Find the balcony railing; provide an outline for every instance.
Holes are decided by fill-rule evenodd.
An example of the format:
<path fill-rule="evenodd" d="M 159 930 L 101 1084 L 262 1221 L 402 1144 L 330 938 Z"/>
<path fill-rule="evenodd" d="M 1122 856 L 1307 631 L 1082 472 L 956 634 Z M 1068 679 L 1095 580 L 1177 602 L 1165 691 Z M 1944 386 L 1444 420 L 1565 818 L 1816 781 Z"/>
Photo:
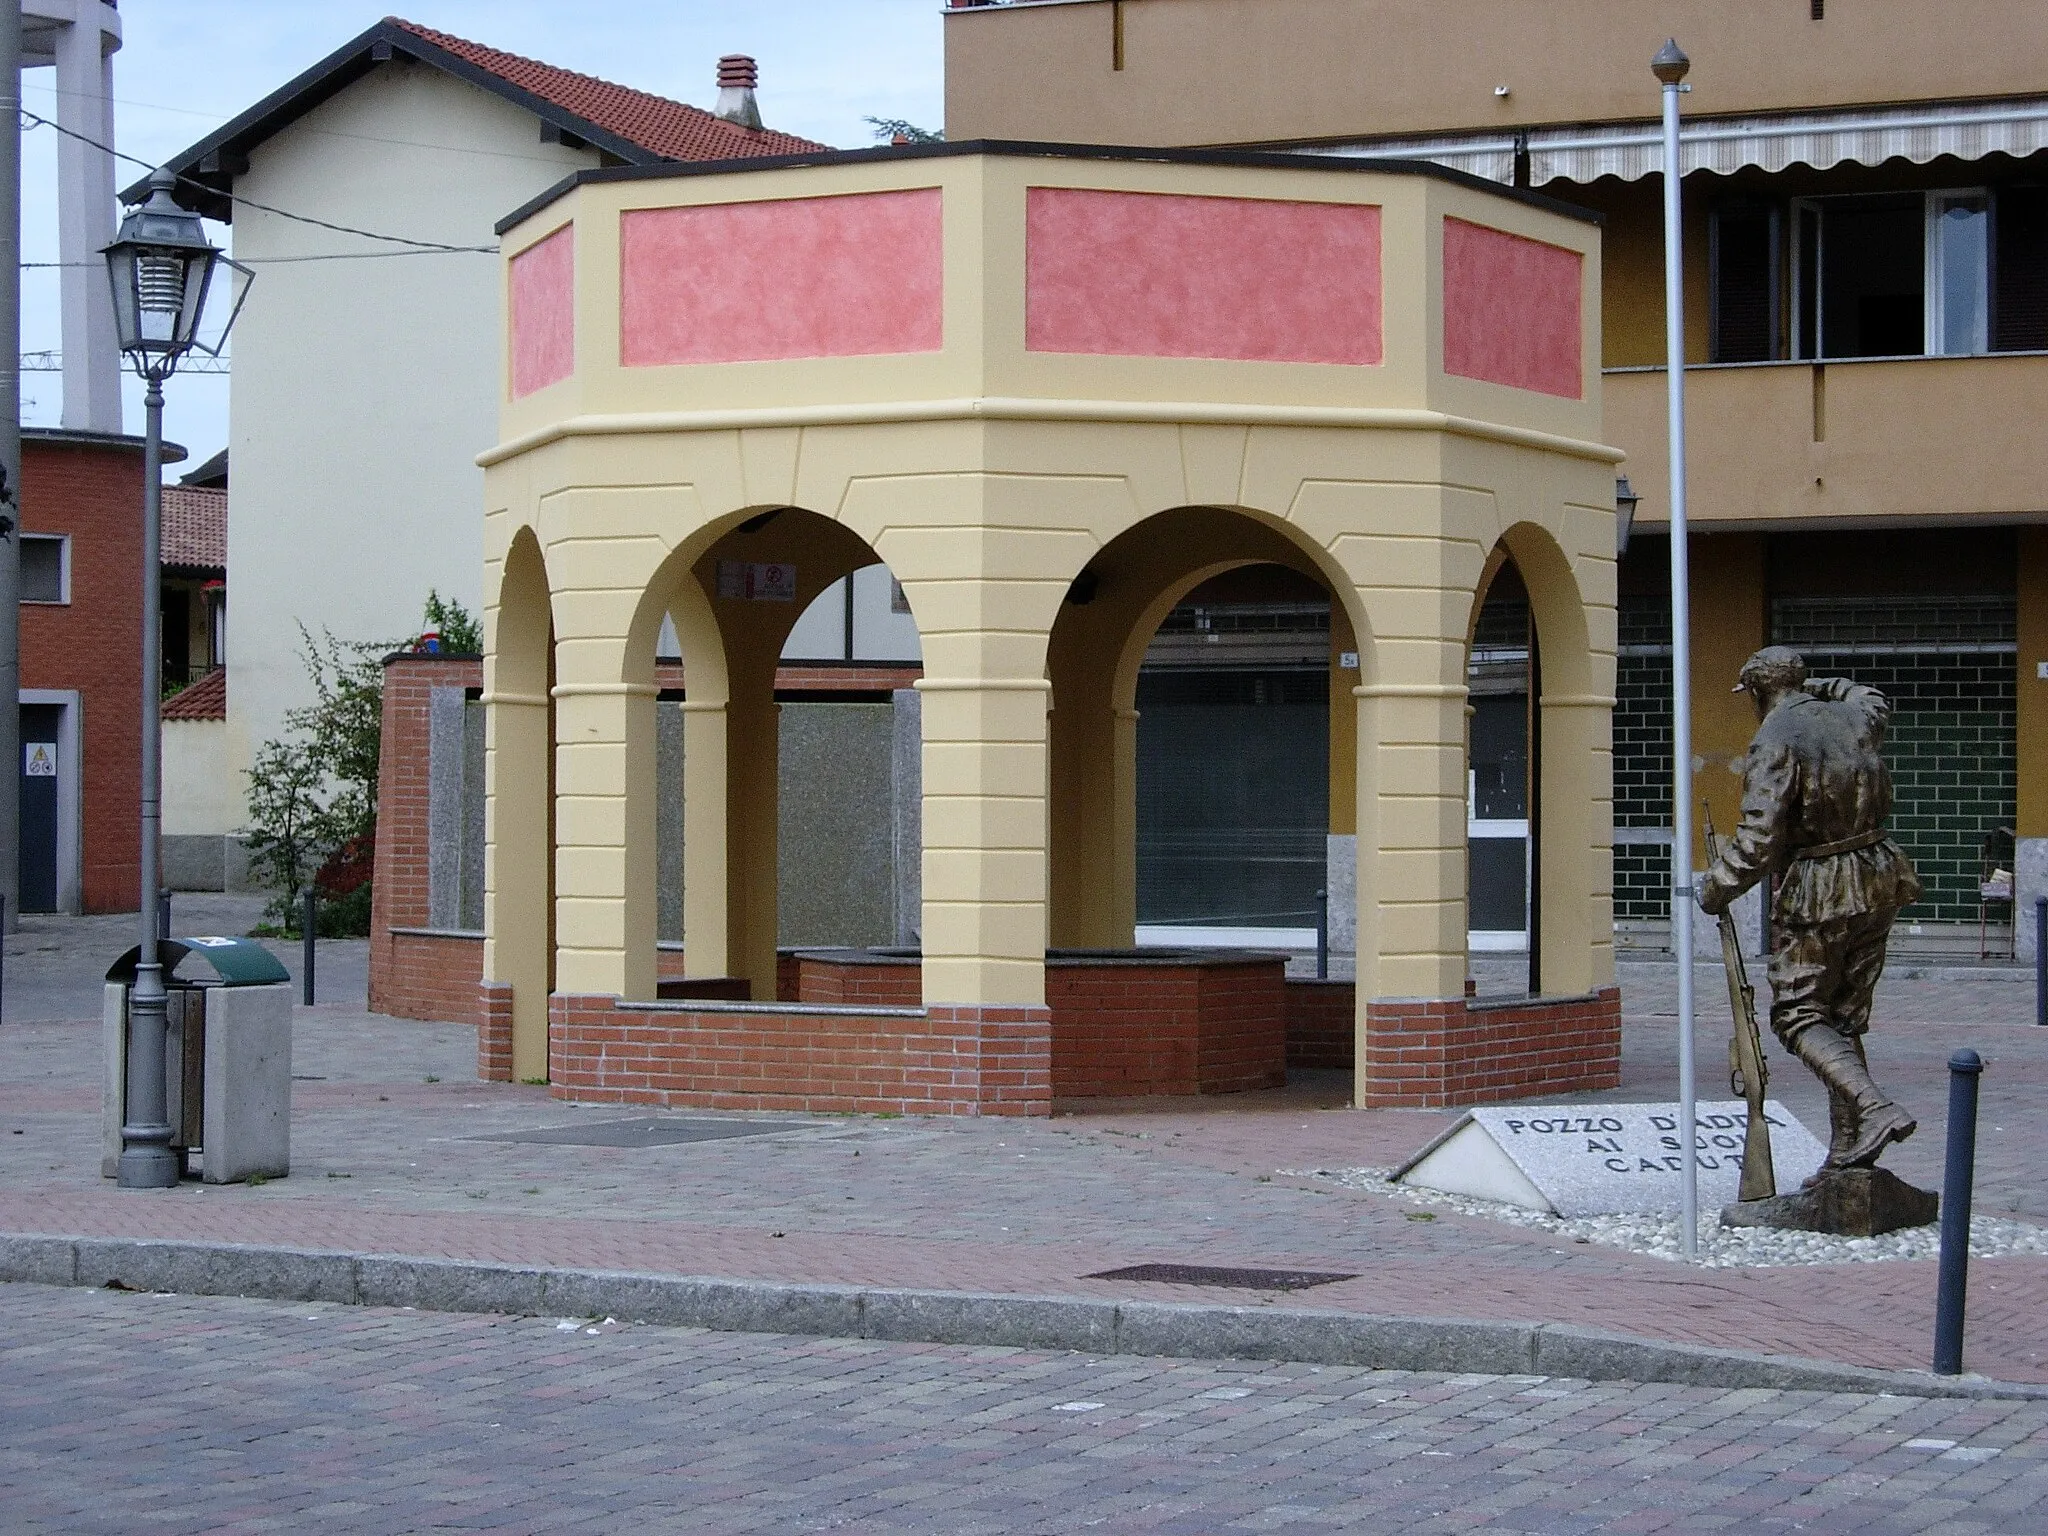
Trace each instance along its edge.
<path fill-rule="evenodd" d="M 1996 353 L 1974 356 L 1690 366 L 1686 370 L 1690 516 L 1699 523 L 1840 523 L 1885 518 L 1944 518 L 2038 512 L 2048 499 L 2048 353 Z M 1604 376 L 1605 439 L 1630 455 L 1624 467 L 1641 498 L 1637 526 L 1668 521 L 1664 369 L 1614 369 Z"/>

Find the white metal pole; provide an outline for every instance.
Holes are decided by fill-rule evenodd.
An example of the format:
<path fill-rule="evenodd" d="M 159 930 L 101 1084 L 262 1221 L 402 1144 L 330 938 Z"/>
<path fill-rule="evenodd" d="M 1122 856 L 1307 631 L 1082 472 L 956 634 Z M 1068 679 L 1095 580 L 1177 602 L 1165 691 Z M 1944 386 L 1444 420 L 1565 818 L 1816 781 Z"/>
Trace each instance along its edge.
<path fill-rule="evenodd" d="M 1673 39 L 1658 53 L 1651 66 L 1662 84 L 1663 170 L 1668 429 L 1670 480 L 1670 578 L 1672 605 L 1674 829 L 1670 921 L 1677 976 L 1681 1166 L 1681 1251 L 1688 1261 L 1698 1258 L 1698 1205 L 1692 918 L 1696 898 L 1693 884 L 1692 743 L 1690 712 L 1689 578 L 1685 459 L 1683 253 L 1679 98 L 1690 61 Z"/>

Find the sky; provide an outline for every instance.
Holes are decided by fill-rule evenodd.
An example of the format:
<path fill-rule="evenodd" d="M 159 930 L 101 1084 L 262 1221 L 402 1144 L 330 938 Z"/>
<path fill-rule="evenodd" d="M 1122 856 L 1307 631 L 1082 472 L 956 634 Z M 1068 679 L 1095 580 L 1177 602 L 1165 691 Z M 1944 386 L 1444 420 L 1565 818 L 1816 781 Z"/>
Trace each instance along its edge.
<path fill-rule="evenodd" d="M 865 117 L 901 118 L 936 129 L 943 121 L 941 0 L 588 0 L 234 0 L 120 0 L 124 42 L 114 61 L 117 150 L 155 164 L 200 139 L 387 14 L 537 59 L 708 108 L 716 97 L 715 64 L 721 53 L 752 53 L 760 62 L 759 100 L 766 125 L 846 148 L 874 142 Z M 190 373 L 173 379 L 166 390 L 166 437 L 189 448 L 194 465 L 227 443 L 227 378 Z M 56 134 L 46 127 L 23 133 L 23 262 L 56 261 Z M 57 273 L 33 266 L 23 274 L 22 346 L 29 352 L 60 348 Z M 58 374 L 33 372 L 22 376 L 24 423 L 55 426 L 62 403 Z M 54 117 L 54 71 L 25 71 L 22 103 L 32 113 Z M 141 431 L 140 385 L 130 377 L 125 408 L 126 430 Z M 232 228 L 208 225 L 216 244 L 232 247 Z M 123 161 L 116 184 L 127 186 L 142 170 Z"/>

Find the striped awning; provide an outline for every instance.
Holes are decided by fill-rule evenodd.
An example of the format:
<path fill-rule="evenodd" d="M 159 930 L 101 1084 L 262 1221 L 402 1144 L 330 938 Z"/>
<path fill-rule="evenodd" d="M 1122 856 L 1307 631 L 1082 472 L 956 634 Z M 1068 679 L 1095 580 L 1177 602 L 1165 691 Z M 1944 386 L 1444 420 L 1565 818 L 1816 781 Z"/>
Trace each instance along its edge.
<path fill-rule="evenodd" d="M 2048 97 L 2020 100 L 1686 120 L 1681 137 L 1681 159 L 1686 174 L 1701 170 L 1724 174 L 1750 166 L 1775 172 L 1796 164 L 1823 170 L 1844 162 L 1873 166 L 1894 158 L 1923 163 L 1946 156 L 1972 161 L 1997 152 L 2022 157 L 2048 147 Z M 1516 151 L 1527 148 L 1531 186 L 1559 180 L 1585 184 L 1608 176 L 1635 181 L 1661 170 L 1661 140 L 1654 122 L 1529 130 L 1525 135 L 1498 133 L 1369 140 L 1315 147 L 1303 152 L 1360 157 L 1423 159 L 1507 185 L 1513 182 Z"/>

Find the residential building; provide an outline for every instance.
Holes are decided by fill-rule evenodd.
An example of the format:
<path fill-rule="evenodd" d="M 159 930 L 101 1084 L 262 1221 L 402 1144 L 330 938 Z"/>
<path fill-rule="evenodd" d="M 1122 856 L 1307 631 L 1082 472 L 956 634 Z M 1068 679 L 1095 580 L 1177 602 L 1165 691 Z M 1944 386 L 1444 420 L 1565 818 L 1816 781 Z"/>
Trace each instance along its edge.
<path fill-rule="evenodd" d="M 1668 36 L 1691 54 L 1683 165 L 1692 583 L 1694 790 L 1724 829 L 1735 819 L 1739 762 L 1755 720 L 1729 688 L 1744 657 L 1767 642 L 1798 645 L 1817 672 L 1854 674 L 1893 697 L 1894 830 L 1919 865 L 1927 895 L 1902 918 L 1898 947 L 1968 952 L 2032 944 L 2032 925 L 1980 895 L 1991 871 L 2017 868 L 2019 911 L 2048 891 L 2048 480 L 2038 427 L 2048 393 L 2048 10 L 1990 0 L 1759 0 L 1755 3 L 1453 0 L 955 0 L 946 17 L 948 137 L 1278 148 L 1309 154 L 1424 159 L 1602 215 L 1605 433 L 1642 500 L 1619 576 L 1622 655 L 1614 726 L 1615 906 L 1623 940 L 1664 942 L 1671 826 L 1671 670 L 1658 88 L 1647 63 Z M 1512 940 L 1516 870 L 1530 816 L 1529 653 L 1525 604 L 1498 588 L 1474 623 L 1472 927 Z"/>
<path fill-rule="evenodd" d="M 23 429 L 20 611 L 21 802 L 20 885 L 23 911 L 117 912 L 137 910 L 139 879 L 143 441 L 138 438 L 57 428 Z M 166 443 L 165 462 L 181 461 L 183 449 Z"/>
<path fill-rule="evenodd" d="M 203 777 L 172 788 L 165 851 L 175 870 L 232 869 L 219 845 L 242 826 L 240 778 L 258 745 L 280 734 L 287 709 L 309 701 L 300 633 L 395 644 L 417 633 L 429 588 L 480 612 L 483 480 L 474 456 L 496 440 L 503 307 L 494 222 L 581 168 L 776 155 L 820 146 L 758 126 L 751 61 L 734 56 L 720 65 L 721 115 L 390 18 L 374 25 L 170 161 L 190 206 L 233 225 L 233 254 L 258 274 L 234 332 L 230 433 L 234 480 L 226 538 L 236 597 L 225 618 L 225 716 L 215 762 L 178 761 L 176 773 Z"/>
<path fill-rule="evenodd" d="M 227 456 L 225 450 L 162 491 L 161 565 L 163 678 L 162 731 L 164 820 L 168 826 L 236 827 L 242 824 L 241 784 L 218 769 L 225 756 L 227 685 L 225 657 L 227 530 Z M 243 885 L 247 874 L 237 846 L 228 838 L 184 836 L 164 850 L 162 877 L 166 889 L 224 889 Z"/>

